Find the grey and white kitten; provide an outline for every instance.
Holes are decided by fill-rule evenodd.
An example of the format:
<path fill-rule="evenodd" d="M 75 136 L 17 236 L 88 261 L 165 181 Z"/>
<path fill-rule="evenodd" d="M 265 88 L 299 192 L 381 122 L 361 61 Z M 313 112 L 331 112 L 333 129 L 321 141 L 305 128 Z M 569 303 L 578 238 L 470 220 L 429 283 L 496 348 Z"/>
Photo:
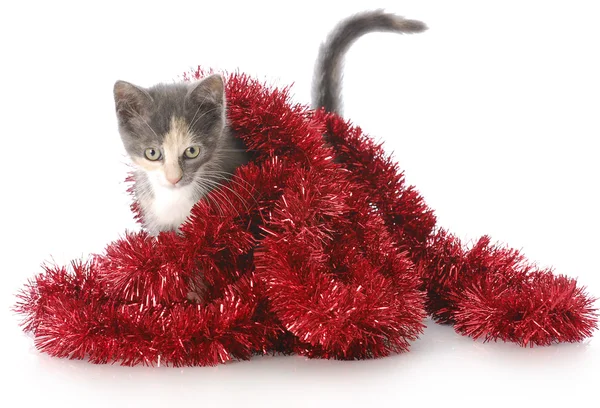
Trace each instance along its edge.
<path fill-rule="evenodd" d="M 120 134 L 126 151 L 135 166 L 134 179 L 134 194 L 141 207 L 145 228 L 152 236 L 164 231 L 177 230 L 186 220 L 193 205 L 205 196 L 209 191 L 230 179 L 235 169 L 248 160 L 248 154 L 241 143 L 229 129 L 227 121 L 227 106 L 223 78 L 219 75 L 212 75 L 195 83 L 160 84 L 147 89 L 122 81 L 117 81 L 114 86 L 114 96 Z M 355 15 L 339 23 L 321 47 L 315 70 L 313 82 L 313 108 L 323 107 L 328 111 L 341 113 L 341 69 L 343 56 L 352 43 L 364 34 L 375 31 L 389 31 L 401 33 L 411 33 L 423 31 L 426 27 L 423 23 L 380 11 L 372 11 Z"/>

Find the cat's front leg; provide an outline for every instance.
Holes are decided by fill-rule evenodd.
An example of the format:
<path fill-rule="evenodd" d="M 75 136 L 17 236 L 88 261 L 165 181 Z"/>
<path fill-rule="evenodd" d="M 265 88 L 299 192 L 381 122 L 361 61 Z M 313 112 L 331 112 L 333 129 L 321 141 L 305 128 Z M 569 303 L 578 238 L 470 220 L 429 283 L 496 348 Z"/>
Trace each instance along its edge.
<path fill-rule="evenodd" d="M 206 287 L 202 279 L 203 274 L 199 270 L 199 277 L 190 281 L 189 286 L 190 289 L 186 296 L 188 301 L 192 303 L 199 304 L 204 303 Z"/>

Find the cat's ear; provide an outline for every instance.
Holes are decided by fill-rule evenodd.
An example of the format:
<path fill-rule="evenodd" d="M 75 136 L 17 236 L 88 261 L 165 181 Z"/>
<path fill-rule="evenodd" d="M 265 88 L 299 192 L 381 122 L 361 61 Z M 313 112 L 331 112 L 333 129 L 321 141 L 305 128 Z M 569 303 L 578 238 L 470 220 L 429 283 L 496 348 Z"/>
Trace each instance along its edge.
<path fill-rule="evenodd" d="M 203 105 L 211 105 L 223 108 L 225 107 L 225 89 L 223 77 L 217 74 L 209 76 L 195 84 L 189 89 L 185 99 L 186 106 L 192 108 L 197 109 L 198 106 Z"/>
<path fill-rule="evenodd" d="M 151 107 L 153 100 L 145 89 L 124 81 L 117 81 L 114 85 L 113 94 L 114 92 L 115 107 L 117 115 L 121 120 L 126 121 L 137 116 L 145 116 Z"/>

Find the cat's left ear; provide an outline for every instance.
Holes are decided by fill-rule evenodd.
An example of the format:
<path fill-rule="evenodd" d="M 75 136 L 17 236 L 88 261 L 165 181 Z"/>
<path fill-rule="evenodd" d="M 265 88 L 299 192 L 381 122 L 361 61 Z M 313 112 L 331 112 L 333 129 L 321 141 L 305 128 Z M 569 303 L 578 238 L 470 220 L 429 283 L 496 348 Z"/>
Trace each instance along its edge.
<path fill-rule="evenodd" d="M 197 109 L 198 106 L 207 106 L 219 107 L 224 110 L 226 101 L 225 96 L 225 91 L 224 80 L 222 76 L 218 74 L 214 74 L 205 78 L 192 86 L 186 95 L 185 102 L 186 106 L 192 108 Z"/>
<path fill-rule="evenodd" d="M 144 89 L 125 81 L 117 81 L 114 85 L 113 91 L 117 116 L 121 121 L 126 122 L 133 117 L 138 116 L 145 117 L 151 109 L 153 102 L 153 100 L 149 93 Z"/>

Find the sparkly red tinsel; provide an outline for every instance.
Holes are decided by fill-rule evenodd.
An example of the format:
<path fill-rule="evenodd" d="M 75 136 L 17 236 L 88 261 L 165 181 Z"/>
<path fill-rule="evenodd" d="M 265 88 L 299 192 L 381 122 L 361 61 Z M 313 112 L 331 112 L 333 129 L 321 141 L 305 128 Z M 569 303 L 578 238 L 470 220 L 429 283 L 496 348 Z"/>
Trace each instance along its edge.
<path fill-rule="evenodd" d="M 241 73 L 227 77 L 228 114 L 231 125 L 253 154 L 251 162 L 239 169 L 230 183 L 196 205 L 181 234 L 163 233 L 154 239 L 143 232 L 131 233 L 108 245 L 104 253 L 66 267 L 48 266 L 21 291 L 16 309 L 24 316 L 24 330 L 33 332 L 36 348 L 53 356 L 87 359 L 94 363 L 212 365 L 267 352 L 296 353 L 312 357 L 351 359 L 379 357 L 406 350 L 422 331 L 427 312 L 440 322 L 452 323 L 457 331 L 476 338 L 511 341 L 523 346 L 579 341 L 590 336 L 598 323 L 593 301 L 572 278 L 554 275 L 527 262 L 518 251 L 492 244 L 487 236 L 468 249 L 455 236 L 435 227 L 436 221 L 432 211 L 378 144 L 336 115 L 290 103 L 287 89 L 272 89 Z M 204 301 L 198 304 L 188 293 L 201 290 Z M 200 69 L 190 76 L 198 79 L 203 73 Z"/>

